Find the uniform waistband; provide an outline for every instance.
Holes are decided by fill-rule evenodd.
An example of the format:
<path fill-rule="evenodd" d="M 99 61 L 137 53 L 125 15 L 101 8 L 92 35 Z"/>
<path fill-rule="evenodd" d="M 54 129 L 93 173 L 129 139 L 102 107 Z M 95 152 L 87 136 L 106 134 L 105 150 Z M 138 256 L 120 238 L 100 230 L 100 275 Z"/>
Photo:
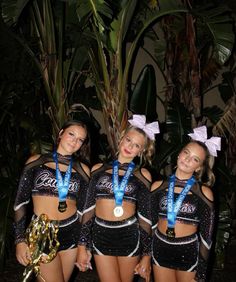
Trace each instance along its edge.
<path fill-rule="evenodd" d="M 169 244 L 187 244 L 192 242 L 198 240 L 198 237 L 196 233 L 189 235 L 190 236 L 178 237 L 170 238 L 166 236 L 166 235 L 162 233 L 157 229 L 155 231 L 155 236 L 156 236 L 163 241 L 167 242 Z"/>
<path fill-rule="evenodd" d="M 95 221 L 98 225 L 110 228 L 119 228 L 131 225 L 137 221 L 137 218 L 134 216 L 131 217 L 126 219 L 124 219 L 120 221 L 111 221 L 107 220 L 97 217 L 96 216 Z"/>
<path fill-rule="evenodd" d="M 69 225 L 78 220 L 80 216 L 78 212 L 75 213 L 71 216 L 65 219 L 61 220 L 50 220 L 52 224 L 58 224 L 59 227 L 64 227 Z M 38 216 L 34 214 L 33 213 L 32 220 L 33 220 L 40 216 Z"/>

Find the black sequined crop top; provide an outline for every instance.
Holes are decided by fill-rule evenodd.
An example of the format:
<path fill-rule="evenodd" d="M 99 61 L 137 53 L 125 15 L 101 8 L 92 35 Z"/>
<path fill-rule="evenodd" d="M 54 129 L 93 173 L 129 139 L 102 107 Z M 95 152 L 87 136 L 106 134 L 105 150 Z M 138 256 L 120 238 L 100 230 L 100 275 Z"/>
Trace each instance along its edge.
<path fill-rule="evenodd" d="M 33 178 L 34 178 L 32 192 L 32 196 L 43 195 L 58 197 L 58 189 L 56 185 L 55 170 L 55 169 L 47 167 L 46 165 L 42 165 L 38 167 L 33 169 L 30 173 Z M 80 182 L 80 178 L 77 172 L 72 172 L 69 186 L 68 191 L 67 198 L 70 199 L 76 200 L 79 190 Z M 65 174 L 65 173 L 61 171 L 61 174 L 63 178 Z M 32 181 L 29 178 L 28 181 Z"/>
<path fill-rule="evenodd" d="M 197 269 L 197 279 L 199 279 L 204 282 L 206 278 L 207 262 L 208 258 L 210 249 L 212 244 L 212 236 L 214 228 L 214 221 L 215 217 L 214 208 L 213 202 L 206 198 L 202 191 L 200 183 L 196 182 L 190 190 L 191 194 L 187 194 L 183 202 L 177 215 L 176 221 L 186 224 L 190 224 L 198 226 L 199 242 L 199 259 Z M 151 193 L 152 221 L 154 230 L 158 226 L 158 222 L 159 218 L 167 218 L 167 198 L 168 182 L 167 180 L 160 184 L 162 185 Z M 176 178 L 175 187 L 184 187 L 187 181 L 188 180 L 180 180 Z M 179 194 L 175 193 L 174 196 L 174 202 Z"/>
<path fill-rule="evenodd" d="M 134 203 L 136 206 L 136 215 L 139 221 L 142 250 L 142 254 L 150 254 L 151 250 L 151 219 L 150 196 L 150 183 L 142 174 L 140 170 L 136 168 L 131 175 L 128 182 L 123 199 L 123 201 L 128 201 Z M 85 206 L 82 222 L 81 234 L 79 244 L 82 245 L 86 245 L 89 249 L 91 246 L 91 231 L 93 223 L 95 216 L 96 200 L 103 198 L 110 199 L 114 199 L 114 195 L 112 187 L 112 164 L 111 163 L 107 164 L 103 164 L 103 166 L 95 171 L 91 175 L 91 180 L 89 185 L 89 189 Z M 119 165 L 119 169 L 123 170 L 127 170 L 127 164 L 122 164 L 124 165 Z"/>
<path fill-rule="evenodd" d="M 56 176 L 55 169 L 51 168 L 46 165 L 46 164 L 54 161 L 51 153 L 42 155 L 36 160 L 27 164 L 24 169 L 20 179 L 16 197 L 14 205 L 15 217 L 15 239 L 16 243 L 18 243 L 25 240 L 26 220 L 26 212 L 27 206 L 30 202 L 32 196 L 43 196 L 58 197 L 58 190 L 56 184 Z M 80 216 L 82 216 L 82 212 L 84 207 L 89 180 L 88 176 L 83 169 L 79 162 L 73 162 L 73 170 L 71 176 L 68 192 L 67 198 L 77 201 L 77 209 Z M 58 162 L 62 164 L 69 165 L 69 159 L 58 154 Z M 65 172 L 60 171 L 63 177 L 64 177 Z"/>
<path fill-rule="evenodd" d="M 190 190 L 191 194 L 187 194 L 177 214 L 176 220 L 183 223 L 188 224 L 198 225 L 202 217 L 202 213 L 206 210 L 211 210 L 213 203 L 205 197 L 201 190 L 199 183 L 195 183 Z M 153 216 L 153 224 L 157 224 L 158 218 L 167 218 L 167 196 L 168 182 L 164 181 L 159 188 L 152 192 L 152 202 L 153 208 L 152 206 Z M 179 187 L 184 188 L 186 181 L 183 181 L 176 179 L 175 187 Z M 174 202 L 175 202 L 179 194 L 174 192 Z"/>
<path fill-rule="evenodd" d="M 94 183 L 96 182 L 96 200 L 101 198 L 114 199 L 114 194 L 112 186 L 112 177 L 111 173 L 105 171 L 102 175 L 98 174 L 96 175 L 92 181 L 96 181 Z M 138 194 L 140 191 L 140 180 L 133 175 L 131 175 L 131 176 L 125 190 L 125 195 L 124 193 L 123 201 L 129 201 L 134 203 L 136 202 L 138 198 Z M 119 176 L 119 181 L 120 181 L 123 176 Z"/>

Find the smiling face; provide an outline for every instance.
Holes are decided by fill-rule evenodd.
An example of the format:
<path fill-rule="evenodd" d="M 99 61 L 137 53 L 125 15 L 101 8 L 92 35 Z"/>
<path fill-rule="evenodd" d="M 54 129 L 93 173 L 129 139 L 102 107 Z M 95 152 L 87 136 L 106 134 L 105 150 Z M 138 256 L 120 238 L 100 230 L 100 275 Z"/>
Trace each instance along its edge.
<path fill-rule="evenodd" d="M 146 137 L 140 132 L 139 133 L 136 129 L 132 128 L 133 129 L 128 130 L 123 137 L 119 145 L 119 152 L 118 159 L 121 163 L 130 162 L 144 150 L 145 145 L 146 141 Z"/>
<path fill-rule="evenodd" d="M 85 128 L 80 125 L 70 125 L 70 126 L 60 131 L 59 138 L 60 138 L 57 150 L 60 154 L 65 155 L 71 155 L 80 149 L 84 142 L 87 136 L 87 132 Z"/>
<path fill-rule="evenodd" d="M 196 143 L 192 142 L 191 142 L 184 147 L 180 153 L 177 162 L 177 168 L 176 173 L 177 177 L 182 178 L 189 178 L 195 172 L 196 172 L 202 168 L 204 162 L 206 157 L 206 153 L 203 147 Z"/>

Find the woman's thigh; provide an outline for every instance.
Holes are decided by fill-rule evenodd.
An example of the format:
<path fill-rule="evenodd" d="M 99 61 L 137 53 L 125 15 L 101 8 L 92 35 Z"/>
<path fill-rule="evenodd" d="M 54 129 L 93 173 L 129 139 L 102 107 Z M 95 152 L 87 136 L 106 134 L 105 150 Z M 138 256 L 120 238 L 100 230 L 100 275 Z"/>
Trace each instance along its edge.
<path fill-rule="evenodd" d="M 155 282 L 167 282 L 165 281 L 172 282 L 189 282 L 194 281 L 195 273 L 196 272 L 193 272 L 181 271 L 164 267 L 153 265 L 153 269 L 154 279 Z"/>
<path fill-rule="evenodd" d="M 44 281 L 51 282 L 64 282 L 64 279 L 63 274 L 61 261 L 59 255 L 58 255 L 49 263 L 41 263 L 40 266 L 40 275 L 38 275 L 37 280 L 37 281 L 44 282 Z"/>
<path fill-rule="evenodd" d="M 101 281 L 102 282 L 132 282 L 134 277 L 134 269 L 138 262 L 139 258 L 137 257 L 129 257 L 121 256 L 117 257 L 113 256 L 95 255 L 94 256 L 95 262 L 98 274 Z"/>
<path fill-rule="evenodd" d="M 137 256 L 133 257 L 129 257 L 122 256 L 118 257 L 118 261 L 119 269 L 121 280 L 123 282 L 132 282 L 134 277 L 134 271 L 135 267 L 138 263 L 139 261 L 139 257 Z"/>
<path fill-rule="evenodd" d="M 173 269 L 168 268 L 159 266 L 153 265 L 153 269 L 154 281 L 157 282 L 177 282 L 176 276 L 175 274 L 175 270 Z"/>
<path fill-rule="evenodd" d="M 179 271 L 177 269 L 176 273 L 177 281 L 180 282 L 189 282 L 194 281 L 195 276 L 195 272 Z"/>
<path fill-rule="evenodd" d="M 60 251 L 54 259 L 49 263 L 41 263 L 40 266 L 40 276 L 38 277 L 38 281 L 55 282 L 65 282 L 69 281 L 69 280 L 74 268 L 74 264 L 76 260 L 77 252 L 77 248 L 76 248 L 68 250 Z"/>
<path fill-rule="evenodd" d="M 65 282 L 69 281 L 71 275 L 73 271 L 75 262 L 76 261 L 77 253 L 77 248 L 61 251 L 58 254 L 60 258 L 62 267 L 63 277 L 64 275 L 64 280 Z"/>
<path fill-rule="evenodd" d="M 117 257 L 112 256 L 100 255 L 94 255 L 94 258 L 96 266 L 97 271 L 101 282 L 121 282 L 121 279 L 119 271 L 119 266 L 118 262 Z"/>

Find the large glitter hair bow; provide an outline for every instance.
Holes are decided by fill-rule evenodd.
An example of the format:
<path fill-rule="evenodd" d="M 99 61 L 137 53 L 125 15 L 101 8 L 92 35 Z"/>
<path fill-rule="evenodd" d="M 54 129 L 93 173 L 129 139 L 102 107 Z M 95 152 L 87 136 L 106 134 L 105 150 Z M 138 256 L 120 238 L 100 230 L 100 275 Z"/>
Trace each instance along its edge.
<path fill-rule="evenodd" d="M 128 120 L 128 122 L 133 126 L 142 129 L 151 140 L 155 140 L 155 134 L 161 133 L 160 132 L 159 128 L 159 124 L 157 121 L 150 123 L 146 123 L 146 116 L 144 115 L 133 115 L 133 116 L 132 120 Z"/>
<path fill-rule="evenodd" d="M 187 134 L 194 140 L 199 141 L 205 144 L 209 151 L 210 155 L 214 156 L 215 158 L 217 155 L 217 150 L 220 151 L 221 149 L 221 138 L 219 137 L 212 137 L 208 139 L 207 138 L 207 130 L 206 126 L 203 126 L 193 129 L 194 133 Z"/>

